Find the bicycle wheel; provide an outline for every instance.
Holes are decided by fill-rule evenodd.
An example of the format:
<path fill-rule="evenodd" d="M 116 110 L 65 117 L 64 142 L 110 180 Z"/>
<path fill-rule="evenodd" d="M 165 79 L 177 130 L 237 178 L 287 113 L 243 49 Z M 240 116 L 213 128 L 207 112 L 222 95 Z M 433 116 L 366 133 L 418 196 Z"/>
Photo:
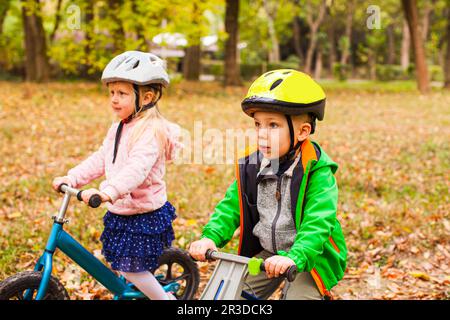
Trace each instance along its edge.
<path fill-rule="evenodd" d="M 0 300 L 24 300 L 24 295 L 27 290 L 31 290 L 32 294 L 31 300 L 33 300 L 37 294 L 37 290 L 42 279 L 42 273 L 37 271 L 25 271 L 14 275 L 0 282 Z M 51 275 L 48 287 L 44 300 L 69 300 L 70 298 L 66 290 L 59 280 L 52 276 Z"/>
<path fill-rule="evenodd" d="M 188 300 L 193 298 L 198 289 L 200 278 L 199 271 L 196 263 L 195 262 L 186 251 L 176 248 L 166 248 L 159 259 L 158 267 L 152 271 L 155 276 L 162 275 L 162 279 L 159 279 L 160 284 L 164 286 L 175 281 L 180 284 L 180 289 L 174 293 L 177 299 L 182 300 Z"/>

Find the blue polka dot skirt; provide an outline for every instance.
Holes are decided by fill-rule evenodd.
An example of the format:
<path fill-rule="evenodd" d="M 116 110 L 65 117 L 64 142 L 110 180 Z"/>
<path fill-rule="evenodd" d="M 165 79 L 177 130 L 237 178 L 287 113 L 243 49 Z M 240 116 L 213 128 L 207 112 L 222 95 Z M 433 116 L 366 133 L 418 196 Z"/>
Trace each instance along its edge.
<path fill-rule="evenodd" d="M 160 208 L 151 212 L 133 215 L 120 215 L 107 211 L 103 219 L 105 227 L 100 239 L 103 244 L 102 253 L 105 258 L 111 265 L 112 269 L 125 272 L 141 272 L 156 269 L 158 265 L 158 259 L 161 255 L 165 247 L 170 247 L 174 237 L 174 233 L 172 225 L 172 221 L 176 218 L 175 209 L 168 201 Z"/>

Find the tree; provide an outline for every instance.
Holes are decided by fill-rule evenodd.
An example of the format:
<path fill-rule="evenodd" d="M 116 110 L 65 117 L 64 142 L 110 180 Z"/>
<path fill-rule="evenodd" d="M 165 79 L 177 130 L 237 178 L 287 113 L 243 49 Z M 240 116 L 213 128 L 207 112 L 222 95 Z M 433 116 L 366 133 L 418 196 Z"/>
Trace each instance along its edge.
<path fill-rule="evenodd" d="M 306 20 L 310 29 L 310 39 L 306 57 L 305 68 L 305 72 L 309 74 L 311 73 L 313 56 L 316 48 L 317 42 L 317 36 L 318 30 L 324 18 L 326 10 L 326 0 L 322 0 L 314 6 L 312 6 L 310 1 L 306 1 L 304 5 L 305 9 Z M 318 12 L 315 18 L 314 16 L 314 12 Z"/>
<path fill-rule="evenodd" d="M 8 52 L 7 48 L 5 48 L 7 42 L 6 37 L 3 36 L 3 25 L 10 6 L 10 0 L 6 1 L 5 1 L 0 4 L 0 57 L 1 55 L 0 62 L 0 69 L 2 70 L 6 70 L 9 60 L 8 62 L 8 57 L 4 53 Z"/>
<path fill-rule="evenodd" d="M 322 48 L 323 46 L 320 42 L 317 46 L 317 51 L 315 64 L 314 73 L 314 79 L 319 79 L 321 78 L 322 68 L 322 56 L 323 51 Z"/>
<path fill-rule="evenodd" d="M 62 0 L 58 0 L 57 2 L 55 18 L 55 21 L 53 29 L 50 35 L 50 41 L 52 41 L 53 43 L 57 31 L 60 23 L 61 17 L 61 8 Z"/>
<path fill-rule="evenodd" d="M 332 74 L 333 72 L 333 67 L 337 59 L 336 39 L 335 22 L 335 18 L 333 13 L 332 6 L 331 6 L 327 8 L 327 16 L 329 17 L 326 22 L 327 41 L 326 44 L 328 48 L 328 63 L 329 73 Z"/>
<path fill-rule="evenodd" d="M 445 62 L 444 71 L 444 78 L 445 76 L 444 84 L 444 88 L 449 89 L 450 89 L 450 8 L 447 8 L 447 26 L 446 35 L 445 35 L 447 39 L 446 44 L 447 45 Z"/>
<path fill-rule="evenodd" d="M 47 54 L 47 50 L 46 37 L 42 21 L 41 12 L 41 5 L 39 0 L 22 0 L 22 15 L 25 38 L 25 66 L 26 80 L 40 82 L 49 80 L 50 76 L 50 67 Z"/>
<path fill-rule="evenodd" d="M 111 32 L 111 37 L 113 41 L 114 50 L 117 54 L 125 50 L 126 49 L 125 36 L 125 31 L 122 22 L 120 18 L 120 12 L 122 9 L 123 4 L 123 0 L 108 0 L 108 6 L 107 13 L 108 13 L 112 23 L 109 27 L 109 32 Z"/>
<path fill-rule="evenodd" d="M 192 80 L 199 80 L 200 76 L 200 66 L 201 50 L 200 45 L 201 37 L 200 30 L 196 30 L 188 39 L 190 43 L 190 46 L 186 48 L 186 55 L 184 59 L 183 66 L 183 75 L 185 79 Z M 200 25 L 202 12 L 198 5 L 195 1 L 191 2 L 192 6 L 191 12 L 192 16 L 191 20 L 193 25 L 196 26 Z"/>
<path fill-rule="evenodd" d="M 228 37 L 225 43 L 225 56 L 224 79 L 224 85 L 229 86 L 241 85 L 239 66 L 237 62 L 237 58 L 238 50 L 237 46 L 238 40 L 238 26 L 239 4 L 239 0 L 226 0 L 225 21 L 225 30 L 228 35 Z"/>
<path fill-rule="evenodd" d="M 402 32 L 401 53 L 401 66 L 403 70 L 407 70 L 410 60 L 410 35 L 408 26 L 408 22 L 404 18 Z"/>
<path fill-rule="evenodd" d="M 88 77 L 92 71 L 92 65 L 91 58 L 93 46 L 94 21 L 94 1 L 87 1 L 84 8 L 85 14 L 84 47 L 84 52 L 85 60 L 81 67 L 81 75 Z"/>
<path fill-rule="evenodd" d="M 275 28 L 275 21 L 277 14 L 278 5 L 277 1 L 263 0 L 263 5 L 266 15 L 271 44 L 268 56 L 268 63 L 279 63 L 280 59 L 279 43 Z"/>
<path fill-rule="evenodd" d="M 387 44 L 388 53 L 387 60 L 387 64 L 393 65 L 395 62 L 395 41 L 394 26 L 392 23 L 388 25 L 386 30 L 388 43 Z"/>
<path fill-rule="evenodd" d="M 430 20 L 430 16 L 432 13 L 433 5 L 435 4 L 435 0 L 430 0 L 432 1 L 425 1 L 425 5 L 423 13 L 422 22 L 422 35 L 424 43 L 427 40 L 429 31 Z"/>
<path fill-rule="evenodd" d="M 192 80 L 196 81 L 199 80 L 201 63 L 200 61 L 201 55 L 201 49 L 200 44 L 195 44 L 197 45 L 192 45 L 186 48 L 185 52 L 185 56 L 183 62 L 183 77 L 188 80 Z"/>
<path fill-rule="evenodd" d="M 350 53 L 351 45 L 351 41 L 353 18 L 354 13 L 356 4 L 355 0 L 352 0 L 348 2 L 347 13 L 345 25 L 345 33 L 344 40 L 345 38 L 344 44 L 342 47 L 342 52 L 340 62 L 342 64 L 347 64 Z"/>
<path fill-rule="evenodd" d="M 0 36 L 3 32 L 3 23 L 7 13 L 9 9 L 10 3 L 11 1 L 9 0 L 5 0 L 7 1 L 2 1 L 2 3 L 0 5 Z"/>
<path fill-rule="evenodd" d="M 299 59 L 300 67 L 304 59 L 302 50 L 301 45 L 301 41 L 302 35 L 301 30 L 302 32 L 299 15 L 295 15 L 293 19 L 293 41 L 294 49 L 296 54 Z"/>
<path fill-rule="evenodd" d="M 190 12 L 190 19 L 189 19 L 191 26 L 191 32 L 189 32 L 187 36 L 189 45 L 185 51 L 185 56 L 183 62 L 183 75 L 185 79 L 190 80 L 199 80 L 200 75 L 201 61 L 201 32 L 200 28 L 202 21 L 202 17 L 203 11 L 201 7 L 201 2 L 192 1 L 186 4 L 190 8 L 186 10 Z"/>
<path fill-rule="evenodd" d="M 402 0 L 403 7 L 405 16 L 407 21 L 413 46 L 414 56 L 415 57 L 416 73 L 418 87 L 421 93 L 426 93 L 429 89 L 429 83 L 428 72 L 425 57 L 425 51 L 423 41 L 423 35 L 421 31 L 420 25 L 418 22 L 418 12 L 417 7 L 416 0 Z"/>

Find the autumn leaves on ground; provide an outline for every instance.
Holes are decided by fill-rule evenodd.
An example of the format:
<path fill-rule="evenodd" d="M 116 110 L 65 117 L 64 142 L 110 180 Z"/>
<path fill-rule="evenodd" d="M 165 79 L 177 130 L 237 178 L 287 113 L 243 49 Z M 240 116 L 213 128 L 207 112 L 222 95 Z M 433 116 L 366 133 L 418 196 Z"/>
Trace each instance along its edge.
<path fill-rule="evenodd" d="M 319 124 L 314 138 L 340 166 L 337 175 L 340 193 L 338 215 L 344 230 L 349 251 L 348 266 L 344 279 L 332 290 L 337 299 L 448 299 L 450 280 L 449 212 L 450 134 L 450 93 L 438 89 L 423 97 L 408 83 L 387 83 L 345 84 L 323 83 L 329 97 L 325 121 Z M 51 190 L 52 177 L 64 174 L 99 146 L 113 118 L 108 107 L 106 91 L 94 83 L 69 83 L 33 84 L 0 82 L 0 280 L 17 272 L 32 269 L 43 249 L 52 223 L 51 216 L 58 210 L 62 197 Z M 176 241 L 174 245 L 183 249 L 200 235 L 201 228 L 233 179 L 234 167 L 229 164 L 184 163 L 168 165 L 167 178 L 169 199 L 177 209 L 178 217 L 175 222 Z M 201 121 L 202 129 L 246 129 L 252 126 L 251 120 L 242 114 L 239 103 L 245 93 L 245 88 L 224 89 L 218 84 L 185 82 L 173 86 L 163 97 L 160 109 L 165 116 L 193 133 L 196 122 Z M 90 209 L 75 200 L 69 206 L 66 230 L 94 254 L 100 256 L 103 209 Z M 73 299 L 108 299 L 111 295 L 59 252 L 55 258 L 54 273 L 62 282 Z M 200 292 L 204 287 L 213 267 L 202 262 Z M 238 244 L 235 239 L 224 249 L 233 252 Z M 98 187 L 99 180 L 91 184 Z M 209 145 L 206 138 L 202 144 Z"/>

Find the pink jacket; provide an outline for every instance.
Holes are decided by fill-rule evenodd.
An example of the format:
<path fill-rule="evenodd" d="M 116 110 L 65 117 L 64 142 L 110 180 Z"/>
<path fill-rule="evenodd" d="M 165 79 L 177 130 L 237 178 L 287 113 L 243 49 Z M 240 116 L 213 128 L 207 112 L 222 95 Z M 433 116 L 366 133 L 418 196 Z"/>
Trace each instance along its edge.
<path fill-rule="evenodd" d="M 128 151 L 128 142 L 131 131 L 137 122 L 135 119 L 123 126 L 115 163 L 112 163 L 115 137 L 119 122 L 113 123 L 106 136 L 101 147 L 86 159 L 67 173 L 73 187 L 79 188 L 104 175 L 106 179 L 100 185 L 99 189 L 112 199 L 112 203 L 107 202 L 107 209 L 115 214 L 128 215 L 142 213 L 158 209 L 167 201 L 166 186 L 163 179 L 165 172 L 165 160 L 172 160 L 176 151 L 182 145 L 178 140 L 180 132 L 180 127 L 167 121 L 168 146 L 165 153 L 159 156 L 159 146 L 149 126 L 140 137 Z"/>

